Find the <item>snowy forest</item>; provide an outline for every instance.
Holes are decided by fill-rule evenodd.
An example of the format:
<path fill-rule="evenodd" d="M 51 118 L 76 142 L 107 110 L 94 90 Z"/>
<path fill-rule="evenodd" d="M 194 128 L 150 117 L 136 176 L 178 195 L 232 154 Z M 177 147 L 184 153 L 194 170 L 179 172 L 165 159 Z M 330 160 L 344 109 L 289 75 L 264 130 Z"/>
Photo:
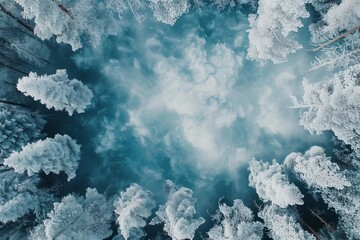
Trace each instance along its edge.
<path fill-rule="evenodd" d="M 360 240 L 360 0 L 0 0 L 0 240 L 99 240 L 103 239 L 126 240 L 150 239 L 259 240 Z"/>

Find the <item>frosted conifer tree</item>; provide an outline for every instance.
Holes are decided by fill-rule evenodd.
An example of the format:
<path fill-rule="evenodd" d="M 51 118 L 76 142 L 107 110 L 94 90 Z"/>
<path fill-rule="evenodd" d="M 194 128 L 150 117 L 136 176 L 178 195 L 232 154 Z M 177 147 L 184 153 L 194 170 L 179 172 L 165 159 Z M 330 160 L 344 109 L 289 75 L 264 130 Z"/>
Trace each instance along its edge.
<path fill-rule="evenodd" d="M 347 36 L 341 44 L 333 44 L 323 49 L 323 53 L 313 62 L 310 64 L 312 65 L 311 70 L 317 70 L 323 67 L 325 67 L 331 71 L 335 70 L 339 71 L 340 70 L 344 70 L 359 63 L 358 59 L 360 58 L 360 32 L 358 31 L 348 36 Z M 318 40 L 314 40 L 315 42 Z"/>
<path fill-rule="evenodd" d="M 293 108 L 299 108 L 303 110 L 300 113 L 300 123 L 306 129 L 313 133 L 321 134 L 324 131 L 329 130 L 333 131 L 337 138 L 350 145 L 357 155 L 360 156 L 360 117 L 359 113 L 360 103 L 360 87 L 359 85 L 360 63 L 336 74 L 329 80 L 325 82 L 316 83 L 312 84 L 305 80 L 303 81 L 304 89 L 304 94 L 301 102 L 294 98 L 293 99 Z"/>
<path fill-rule="evenodd" d="M 40 67 L 44 67 L 45 65 L 49 63 L 50 51 L 44 43 L 37 40 L 26 35 L 22 36 L 21 39 L 18 35 L 15 39 L 11 40 L 11 48 L 15 50 L 20 59 L 22 59 L 27 62 L 31 64 L 33 64 Z"/>
<path fill-rule="evenodd" d="M 75 79 L 70 80 L 65 70 L 57 70 L 55 74 L 38 76 L 36 73 L 30 72 L 29 76 L 19 79 L 17 86 L 17 89 L 23 93 L 24 95 L 33 97 L 35 100 L 39 100 L 43 104 L 45 104 L 48 109 L 54 108 L 56 110 L 65 110 L 71 116 L 75 110 L 79 113 L 84 113 L 86 106 L 90 105 L 93 95 L 90 89 L 81 82 Z"/>
<path fill-rule="evenodd" d="M 325 188 L 332 187 L 338 189 L 343 189 L 347 186 L 351 186 L 351 184 L 340 170 L 339 166 L 335 163 L 331 162 L 331 158 L 326 156 L 323 148 L 317 146 L 313 146 L 303 155 L 300 153 L 292 153 L 287 156 L 285 160 L 285 164 L 295 171 L 299 176 L 303 180 L 307 183 L 309 187 L 320 188 Z"/>
<path fill-rule="evenodd" d="M 336 5 L 337 1 L 330 0 L 310 0 L 311 5 L 315 8 L 315 10 L 322 14 L 328 11 L 330 7 Z"/>
<path fill-rule="evenodd" d="M 54 203 L 54 209 L 48 213 L 48 217 L 42 224 L 38 226 L 31 232 L 30 239 L 35 240 L 42 239 L 46 240 L 59 239 L 82 239 L 95 240 L 104 239 L 111 236 L 112 232 L 110 228 L 113 215 L 112 213 L 113 209 L 110 203 L 103 195 L 98 193 L 95 189 L 87 188 L 85 197 L 77 197 L 73 195 L 69 195 L 63 198 L 60 202 Z"/>
<path fill-rule="evenodd" d="M 231 9 L 235 9 L 238 4 L 249 5 L 251 8 L 255 8 L 256 5 L 256 1 L 254 0 L 211 0 L 212 3 L 216 6 L 218 10 L 223 10 L 227 8 Z M 197 3 L 198 2 L 202 0 L 196 0 L 198 1 L 194 1 L 198 4 L 195 5 L 199 6 L 201 4 Z M 204 2 L 206 1 L 202 1 Z M 201 3 L 203 4 L 205 3 Z"/>
<path fill-rule="evenodd" d="M 182 15 L 188 12 L 191 6 L 188 0 L 150 0 L 150 6 L 154 13 L 154 15 L 157 19 L 157 20 L 170 25 L 174 25 L 178 18 Z"/>
<path fill-rule="evenodd" d="M 145 236 L 145 232 L 141 229 L 146 226 L 146 220 L 151 216 L 152 210 L 155 206 L 155 202 L 152 198 L 151 193 L 145 190 L 140 186 L 136 184 L 132 184 L 130 187 L 120 193 L 120 197 L 114 202 L 115 212 L 117 215 L 117 221 L 121 235 L 126 239 L 140 239 Z"/>
<path fill-rule="evenodd" d="M 257 15 L 251 14 L 249 15 L 250 29 L 248 30 L 249 34 L 249 43 L 248 56 L 250 59 L 258 61 L 271 60 L 275 63 L 287 62 L 287 56 L 289 53 L 293 53 L 302 48 L 302 46 L 290 35 L 294 32 L 297 32 L 299 28 L 303 26 L 300 19 L 309 17 L 309 14 L 306 10 L 305 5 L 308 0 L 300 0 L 296 1 L 288 0 L 284 1 L 278 0 L 267 1 L 269 0 L 260 0 Z"/>
<path fill-rule="evenodd" d="M 39 204 L 37 200 L 35 183 L 37 182 L 37 178 L 26 179 L 23 175 L 18 174 L 11 170 L 6 169 L 2 166 L 0 170 L 1 181 L 0 188 L 1 193 L 0 200 L 0 222 L 5 223 L 11 221 L 15 221 L 29 212 L 29 211 L 34 209 Z"/>
<path fill-rule="evenodd" d="M 16 60 L 20 62 L 42 67 L 49 63 L 48 59 L 49 59 L 50 52 L 46 44 L 39 39 L 31 35 L 30 36 L 6 17 L 2 16 L 0 11 L 0 32 L 1 40 L 0 45 L 2 49 L 0 51 L 3 57 L 8 57 L 9 59 Z M 2 5 L 0 4 L 0 10 Z M 13 16 L 12 12 L 10 16 Z"/>
<path fill-rule="evenodd" d="M 29 212 L 29 211 L 33 209 L 39 204 L 36 196 L 26 192 L 16 196 L 7 202 L 0 206 L 0 220 L 1 222 L 6 223 L 10 221 L 13 221 Z"/>
<path fill-rule="evenodd" d="M 347 186 L 342 189 L 328 188 L 323 188 L 318 190 L 322 198 L 329 208 L 333 208 L 339 216 L 339 224 L 340 228 L 344 231 L 349 239 L 360 239 L 360 232 L 359 228 L 360 220 L 360 188 L 358 187 L 360 183 L 360 175 L 358 171 L 350 171 L 346 170 L 345 173 L 348 180 L 351 184 L 351 186 Z"/>
<path fill-rule="evenodd" d="M 29 144 L 23 147 L 21 151 L 12 153 L 9 157 L 4 160 L 4 164 L 13 168 L 16 172 L 21 173 L 26 172 L 30 176 L 43 170 L 47 175 L 51 172 L 58 174 L 63 171 L 68 175 L 68 181 L 76 176 L 75 172 L 76 172 L 79 162 L 80 156 L 80 146 L 72 138 L 67 135 L 61 135 L 57 134 L 54 138 L 47 138 L 44 140 L 40 140 L 34 143 Z"/>
<path fill-rule="evenodd" d="M 339 217 L 339 226 L 346 234 L 349 239 L 358 239 L 360 236 L 360 232 L 358 227 L 360 222 L 360 191 L 358 187 L 360 183 L 360 175 L 357 170 L 354 171 L 344 170 L 340 172 L 340 170 L 337 164 L 331 162 L 329 157 L 326 157 L 322 148 L 315 146 L 306 151 L 304 155 L 297 153 L 292 153 L 288 155 L 285 161 L 285 165 L 291 169 L 294 169 L 300 178 L 306 182 L 312 193 L 319 194 L 326 204 L 331 208 L 335 210 Z"/>
<path fill-rule="evenodd" d="M 290 205 L 303 205 L 303 196 L 298 188 L 293 184 L 289 182 L 288 178 L 282 171 L 282 167 L 278 163 L 274 161 L 271 165 L 269 163 L 253 159 L 249 165 L 250 176 L 249 174 L 249 186 L 254 187 L 258 195 L 262 201 L 267 202 L 271 201 L 272 203 L 284 208 Z"/>
<path fill-rule="evenodd" d="M 5 23 L 17 28 L 22 31 L 29 31 L 33 34 L 33 28 L 29 22 L 28 22 L 22 18 L 21 13 L 17 4 L 15 1 L 1 0 L 0 1 L 0 13 L 5 15 L 7 16 L 6 20 L 2 19 L 4 21 L 0 23 L 1 26 Z"/>
<path fill-rule="evenodd" d="M 248 239 L 251 240 L 261 240 L 263 236 L 263 224 L 259 222 L 254 222 L 254 217 L 251 210 L 245 206 L 241 200 L 237 199 L 234 202 L 233 206 L 228 206 L 224 204 L 219 205 L 219 209 L 215 215 L 212 217 L 215 222 L 215 226 L 211 228 L 208 234 L 209 238 L 213 240 L 219 240 L 217 239 L 226 240 Z"/>
<path fill-rule="evenodd" d="M 269 205 L 264 208 L 261 212 L 257 215 L 264 220 L 265 226 L 269 229 L 271 238 L 274 240 L 296 239 L 297 240 L 315 240 L 316 238 L 308 232 L 303 230 L 299 223 L 297 223 L 294 215 L 290 213 L 287 209 L 280 208 L 274 205 Z"/>
<path fill-rule="evenodd" d="M 61 1 L 47 0 L 15 0 L 23 9 L 22 15 L 26 19 L 34 20 L 35 24 L 34 33 L 43 40 L 56 36 L 56 42 L 70 44 L 74 51 L 82 47 L 82 39 L 87 39 L 93 46 L 97 46 L 100 42 L 102 36 L 116 34 L 112 25 L 114 24 L 108 24 L 109 17 L 107 14 L 103 14 L 102 2 L 91 0 L 80 0 L 76 1 L 66 0 Z"/>
<path fill-rule="evenodd" d="M 328 36 L 335 36 L 344 31 L 345 30 L 349 30 L 360 25 L 360 0 L 342 0 L 339 4 L 335 4 L 324 14 L 322 19 L 324 22 L 323 27 L 321 31 Z"/>
<path fill-rule="evenodd" d="M 19 109 L 18 107 L 1 105 L 0 108 L 0 162 L 2 163 L 3 159 L 9 156 L 13 151 L 17 151 L 21 150 L 21 147 L 41 137 L 41 131 L 46 121 L 39 116 L 28 111 L 23 109 Z"/>
<path fill-rule="evenodd" d="M 12 221 L 16 221 L 20 218 L 31 211 L 35 213 L 38 219 L 42 220 L 41 219 L 44 214 L 47 210 L 46 204 L 53 200 L 52 196 L 47 193 L 46 191 L 40 190 L 37 186 L 40 179 L 36 176 L 29 177 L 25 175 L 16 173 L 11 169 L 3 167 L 0 167 L 0 222 L 7 223 Z"/>
<path fill-rule="evenodd" d="M 322 14 L 320 20 L 310 25 L 309 29 L 311 33 L 312 42 L 320 46 L 317 50 L 322 48 L 325 53 L 329 51 L 331 52 L 334 47 L 334 42 L 344 38 L 352 38 L 353 35 L 359 35 L 360 23 L 360 0 L 355 0 L 327 1 L 325 0 L 313 0 L 309 2 Z M 354 42 L 356 45 L 360 45 L 359 36 L 354 36 Z M 344 59 L 350 52 L 345 55 L 339 55 Z M 358 48 L 354 47 L 354 52 L 358 52 Z M 338 42 L 340 47 L 342 47 L 343 43 Z M 341 61 L 337 64 L 342 65 Z M 330 61 L 336 59 L 327 59 Z"/>
<path fill-rule="evenodd" d="M 173 240 L 193 239 L 195 234 L 196 229 L 206 221 L 202 217 L 198 218 L 194 218 L 196 211 L 195 207 L 196 203 L 196 199 L 192 197 L 193 192 L 189 189 L 184 187 L 177 188 L 173 182 L 167 179 L 166 184 L 169 189 L 169 194 L 168 199 L 165 205 L 160 206 L 159 210 L 156 212 L 156 216 L 150 223 L 150 225 L 154 225 L 164 223 L 164 230 Z"/>
<path fill-rule="evenodd" d="M 131 11 L 137 21 L 140 23 L 144 21 L 145 17 L 144 15 L 139 12 L 144 9 L 145 9 L 146 5 L 145 1 L 139 0 L 105 0 L 106 8 L 111 14 L 113 14 L 117 15 L 119 19 L 124 20 L 126 12 Z"/>

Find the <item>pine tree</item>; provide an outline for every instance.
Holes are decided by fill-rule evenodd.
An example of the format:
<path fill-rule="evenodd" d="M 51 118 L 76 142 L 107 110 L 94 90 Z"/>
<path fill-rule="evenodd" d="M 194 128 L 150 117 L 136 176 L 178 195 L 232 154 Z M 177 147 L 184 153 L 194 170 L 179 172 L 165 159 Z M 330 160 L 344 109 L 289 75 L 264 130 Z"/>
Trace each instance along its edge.
<path fill-rule="evenodd" d="M 284 1 L 278 0 L 272 1 L 264 0 L 260 0 L 257 15 L 253 14 L 249 14 L 250 29 L 248 30 L 249 34 L 249 41 L 248 58 L 258 61 L 271 60 L 275 63 L 287 62 L 287 56 L 289 53 L 293 53 L 302 48 L 302 45 L 292 38 L 292 33 L 297 32 L 299 28 L 303 26 L 300 18 L 306 18 L 310 16 L 305 7 L 307 0 L 300 0 L 296 1 L 288 0 Z"/>
<path fill-rule="evenodd" d="M 108 20 L 109 16 L 103 12 L 103 3 L 98 1 L 90 0 L 69 1 L 69 0 L 62 1 L 52 0 L 15 0 L 23 9 L 22 14 L 25 19 L 34 20 L 35 24 L 34 33 L 43 40 L 49 39 L 53 36 L 55 36 L 58 43 L 63 43 L 70 44 L 74 52 L 83 46 L 82 39 L 87 39 L 91 45 L 96 46 L 100 43 L 102 36 L 112 34 L 114 34 L 114 28 L 108 28 Z"/>
<path fill-rule="evenodd" d="M 294 239 L 301 240 L 315 240 L 316 238 L 305 230 L 303 230 L 299 223 L 296 222 L 296 214 L 292 214 L 286 209 L 280 208 L 274 205 L 270 205 L 266 207 L 257 215 L 264 220 L 265 226 L 269 229 L 270 237 L 274 240 Z"/>
<path fill-rule="evenodd" d="M 152 209 L 155 208 L 155 202 L 152 198 L 151 193 L 145 190 L 140 186 L 136 184 L 132 184 L 131 186 L 124 191 L 121 192 L 119 198 L 118 197 L 114 203 L 115 211 L 117 215 L 117 221 L 121 235 L 126 239 L 140 239 L 145 236 L 145 232 L 141 229 L 146 226 L 146 220 L 150 217 L 152 213 Z"/>
<path fill-rule="evenodd" d="M 302 199 L 304 197 L 301 193 L 299 189 L 293 184 L 289 182 L 288 178 L 282 171 L 282 167 L 278 163 L 274 161 L 271 165 L 269 163 L 253 159 L 249 165 L 250 176 L 249 174 L 249 186 L 254 187 L 258 195 L 262 201 L 267 202 L 271 201 L 272 203 L 284 208 L 290 205 L 301 205 L 304 203 Z"/>
<path fill-rule="evenodd" d="M 300 124 L 311 133 L 315 133 L 320 134 L 324 131 L 330 130 L 333 131 L 337 138 L 350 145 L 357 155 L 360 156 L 360 143 L 358 140 L 360 137 L 360 117 L 359 113 L 360 103 L 360 87 L 359 85 L 360 63 L 336 74 L 326 82 L 312 83 L 305 81 L 303 82 L 304 88 L 304 94 L 301 102 L 293 98 L 293 108 L 299 108 L 303 110 L 300 113 Z"/>
<path fill-rule="evenodd" d="M 150 223 L 150 225 L 154 225 L 164 223 L 164 230 L 173 240 L 193 239 L 195 234 L 196 229 L 206 221 L 202 217 L 198 218 L 194 218 L 196 211 L 195 207 L 196 199 L 192 197 L 193 192 L 189 189 L 184 187 L 177 188 L 172 181 L 168 180 L 167 179 L 166 184 L 169 190 L 169 194 L 168 199 L 165 205 L 160 206 L 159 210 L 156 212 L 156 216 Z"/>
<path fill-rule="evenodd" d="M 16 173 L 14 170 L 2 166 L 0 169 L 0 222 L 4 223 L 13 222 L 18 220 L 28 213 L 32 212 L 36 214 L 38 220 L 41 220 L 43 215 L 47 211 L 49 202 L 53 201 L 53 197 L 47 192 L 38 188 L 39 180 L 40 180 L 36 175 L 29 177 L 25 175 Z"/>
<path fill-rule="evenodd" d="M 54 209 L 48 213 L 48 217 L 43 223 L 39 225 L 31 232 L 30 239 L 36 240 L 41 239 L 47 240 L 58 239 L 84 239 L 95 240 L 104 239 L 111 236 L 112 232 L 110 228 L 110 224 L 113 216 L 112 211 L 112 207 L 110 203 L 103 195 L 98 193 L 95 189 L 87 188 L 85 197 L 77 197 L 73 195 L 69 195 L 65 197 L 59 202 L 54 203 Z"/>
<path fill-rule="evenodd" d="M 215 226 L 210 229 L 208 233 L 209 238 L 213 240 L 219 240 L 217 239 L 228 240 L 244 239 L 255 240 L 261 240 L 263 236 L 263 224 L 254 220 L 254 217 L 251 210 L 245 206 L 241 200 L 237 199 L 234 202 L 233 206 L 227 206 L 224 202 L 224 204 L 219 205 L 219 209 L 213 217 L 212 217 L 215 222 Z"/>
<path fill-rule="evenodd" d="M 69 181 L 76 176 L 75 171 L 76 173 L 80 158 L 80 146 L 72 138 L 67 135 L 61 135 L 57 134 L 54 138 L 47 138 L 44 140 L 40 140 L 34 143 L 29 144 L 23 147 L 21 151 L 12 153 L 9 157 L 4 160 L 4 165 L 14 168 L 15 172 L 22 173 L 26 172 L 30 176 L 43 170 L 47 175 L 51 172 L 58 174 L 63 170 L 67 175 Z"/>
<path fill-rule="evenodd" d="M 0 110 L 0 162 L 2 162 L 4 158 L 8 157 L 13 151 L 19 151 L 24 146 L 30 142 L 36 140 L 42 136 L 41 131 L 46 121 L 39 116 L 24 109 L 20 109 L 19 107 L 11 106 L 7 106 L 1 103 Z"/>
<path fill-rule="evenodd" d="M 303 155 L 299 153 L 292 153 L 287 156 L 285 160 L 285 165 L 292 169 L 297 173 L 300 178 L 306 182 L 309 187 L 320 188 L 329 188 L 344 189 L 344 187 L 351 186 L 351 184 L 340 170 L 339 166 L 335 163 L 331 162 L 331 158 L 326 156 L 323 148 L 317 146 L 313 146 Z"/>
<path fill-rule="evenodd" d="M 191 6 L 188 0 L 150 0 L 150 8 L 152 9 L 157 20 L 170 25 L 174 25 L 178 18 L 182 15 L 188 12 Z"/>
<path fill-rule="evenodd" d="M 35 100 L 39 100 L 41 103 L 45 104 L 48 109 L 54 108 L 56 110 L 65 110 L 71 116 L 75 110 L 79 113 L 84 113 L 86 106 L 90 105 L 93 94 L 89 88 L 81 82 L 75 79 L 70 80 L 65 70 L 57 70 L 55 74 L 51 75 L 45 75 L 39 76 L 35 73 L 31 72 L 28 77 L 20 78 L 16 88 L 27 96 L 32 96 Z"/>

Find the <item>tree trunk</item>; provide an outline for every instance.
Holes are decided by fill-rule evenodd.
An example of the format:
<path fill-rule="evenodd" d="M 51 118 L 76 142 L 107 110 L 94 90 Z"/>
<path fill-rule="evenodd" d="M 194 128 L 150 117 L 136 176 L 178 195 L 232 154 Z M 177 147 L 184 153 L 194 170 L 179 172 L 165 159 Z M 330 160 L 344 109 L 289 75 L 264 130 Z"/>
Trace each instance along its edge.
<path fill-rule="evenodd" d="M 2 41 L 5 46 L 5 43 L 8 47 L 10 44 L 10 42 L 4 38 L 0 36 L 0 41 Z"/>
<path fill-rule="evenodd" d="M 320 220 L 332 233 L 333 231 L 334 233 L 335 229 L 333 229 L 329 223 L 328 223 L 316 213 L 311 209 L 308 207 L 308 209 L 311 213 L 311 214 Z"/>
<path fill-rule="evenodd" d="M 12 86 L 16 87 L 16 84 L 13 83 L 8 81 L 3 80 L 4 83 Z"/>
<path fill-rule="evenodd" d="M 317 235 L 317 232 L 307 224 L 304 220 L 300 218 L 300 222 L 307 228 L 309 229 L 311 233 L 315 236 L 317 240 L 321 240 L 322 239 L 318 233 Z"/>
<path fill-rule="evenodd" d="M 42 61 L 47 64 L 48 64 L 52 63 L 50 61 L 39 56 L 35 54 L 24 49 L 24 51 L 28 52 L 28 53 L 41 61 Z"/>
<path fill-rule="evenodd" d="M 354 27 L 346 32 L 331 40 L 321 45 L 317 48 L 312 50 L 313 51 L 317 51 L 337 41 L 343 38 L 344 38 L 350 34 L 355 32 L 360 29 L 360 25 L 359 25 L 355 27 Z"/>
<path fill-rule="evenodd" d="M 30 108 L 31 107 L 23 104 L 10 101 L 4 99 L 0 99 L 0 103 L 9 104 L 9 105 L 18 106 L 26 108 Z"/>
<path fill-rule="evenodd" d="M 24 72 L 13 67 L 9 65 L 5 64 L 1 62 L 0 61 L 0 65 L 12 70 L 16 72 L 20 73 L 24 75 L 27 75 L 29 73 Z"/>
<path fill-rule="evenodd" d="M 72 19 L 74 19 L 74 18 L 71 13 L 70 10 L 63 5 L 59 2 L 57 0 L 53 0 L 57 5 L 60 9 L 62 11 L 66 14 Z"/>
<path fill-rule="evenodd" d="M 17 52 L 16 49 L 13 49 L 10 42 L 5 39 L 4 39 L 0 37 L 0 41 L 3 41 L 6 48 L 13 52 Z M 50 61 L 47 60 L 38 56 L 33 53 L 28 51 L 29 50 L 23 49 L 22 50 L 24 51 L 28 53 L 28 54 L 33 56 L 41 61 L 42 61 L 46 64 L 50 64 Z M 12 59 L 12 60 L 19 61 L 23 63 L 28 64 L 32 66 L 36 66 L 32 63 L 28 62 L 25 60 L 21 58 L 21 56 L 17 54 L 18 58 L 17 56 L 16 59 Z M 0 53 L 0 55 L 1 55 L 9 59 L 11 59 L 10 57 L 3 53 Z"/>
<path fill-rule="evenodd" d="M 255 199 L 254 201 L 253 201 L 255 206 L 258 210 L 259 211 L 263 210 L 262 209 L 262 205 L 259 206 L 256 201 Z"/>
<path fill-rule="evenodd" d="M 34 33 L 34 29 L 29 25 L 22 20 L 17 17 L 14 15 L 9 11 L 0 3 L 0 10 L 10 17 L 11 18 L 13 19 L 25 28 L 32 32 L 33 33 Z"/>
<path fill-rule="evenodd" d="M 11 168 L 6 166 L 6 168 L 4 165 L 3 167 L 0 171 L 0 173 L 2 173 L 7 172 L 13 170 Z"/>
<path fill-rule="evenodd" d="M 3 56 L 1 57 L 0 58 L 0 65 L 1 65 L 17 72 L 27 75 L 28 73 L 22 71 L 12 66 L 17 66 L 21 64 L 21 62 L 26 64 L 28 64 L 20 59 L 20 62 L 12 59 L 4 53 L 0 52 L 0 56 Z M 10 60 L 11 61 L 6 61 L 6 59 Z"/>

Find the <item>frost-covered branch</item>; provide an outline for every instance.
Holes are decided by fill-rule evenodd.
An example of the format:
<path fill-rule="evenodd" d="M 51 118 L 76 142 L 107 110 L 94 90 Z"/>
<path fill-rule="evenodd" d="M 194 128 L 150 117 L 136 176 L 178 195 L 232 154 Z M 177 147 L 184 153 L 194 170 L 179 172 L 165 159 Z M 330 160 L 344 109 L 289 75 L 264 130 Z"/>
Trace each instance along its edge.
<path fill-rule="evenodd" d="M 249 186 L 254 187 L 258 195 L 262 201 L 267 202 L 271 201 L 272 203 L 284 208 L 290 205 L 300 205 L 304 204 L 302 198 L 304 197 L 301 193 L 299 189 L 293 184 L 289 182 L 288 177 L 283 173 L 280 165 L 274 161 L 271 165 L 269 163 L 253 159 L 249 164 L 249 169 L 250 173 L 249 178 Z"/>
<path fill-rule="evenodd" d="M 15 172 L 22 173 L 26 172 L 30 176 L 43 170 L 47 175 L 51 172 L 58 174 L 63 170 L 68 176 L 68 181 L 75 177 L 80 158 L 80 146 L 72 138 L 67 135 L 57 135 L 53 138 L 47 138 L 24 146 L 20 152 L 13 152 L 9 157 L 4 160 L 4 165 L 14 168 Z"/>
<path fill-rule="evenodd" d="M 119 198 L 114 202 L 115 212 L 117 216 L 117 221 L 121 235 L 126 239 L 140 239 L 146 235 L 143 229 L 147 224 L 146 220 L 151 216 L 153 208 L 155 208 L 155 202 L 152 198 L 151 193 L 145 190 L 140 186 L 136 184 L 132 184 L 131 186 L 124 191 L 121 192 Z"/>
<path fill-rule="evenodd" d="M 193 239 L 195 234 L 196 229 L 206 221 L 202 217 L 198 218 L 194 218 L 196 211 L 195 207 L 196 203 L 196 199 L 192 197 L 193 192 L 189 189 L 184 187 L 177 188 L 174 183 L 167 179 L 167 186 L 169 189 L 169 194 L 168 199 L 165 205 L 160 206 L 159 210 L 156 212 L 156 216 L 150 223 L 150 225 L 154 225 L 164 223 L 164 230 L 172 239 L 177 240 Z"/>
<path fill-rule="evenodd" d="M 88 105 L 90 105 L 93 94 L 89 88 L 81 82 L 76 79 L 69 79 L 66 70 L 57 70 L 55 74 L 38 76 L 36 73 L 30 72 L 29 76 L 19 79 L 17 86 L 17 89 L 27 96 L 30 96 L 44 104 L 45 104 L 48 109 L 54 108 L 56 110 L 66 110 L 70 116 L 76 111 L 79 113 L 83 113 Z"/>

